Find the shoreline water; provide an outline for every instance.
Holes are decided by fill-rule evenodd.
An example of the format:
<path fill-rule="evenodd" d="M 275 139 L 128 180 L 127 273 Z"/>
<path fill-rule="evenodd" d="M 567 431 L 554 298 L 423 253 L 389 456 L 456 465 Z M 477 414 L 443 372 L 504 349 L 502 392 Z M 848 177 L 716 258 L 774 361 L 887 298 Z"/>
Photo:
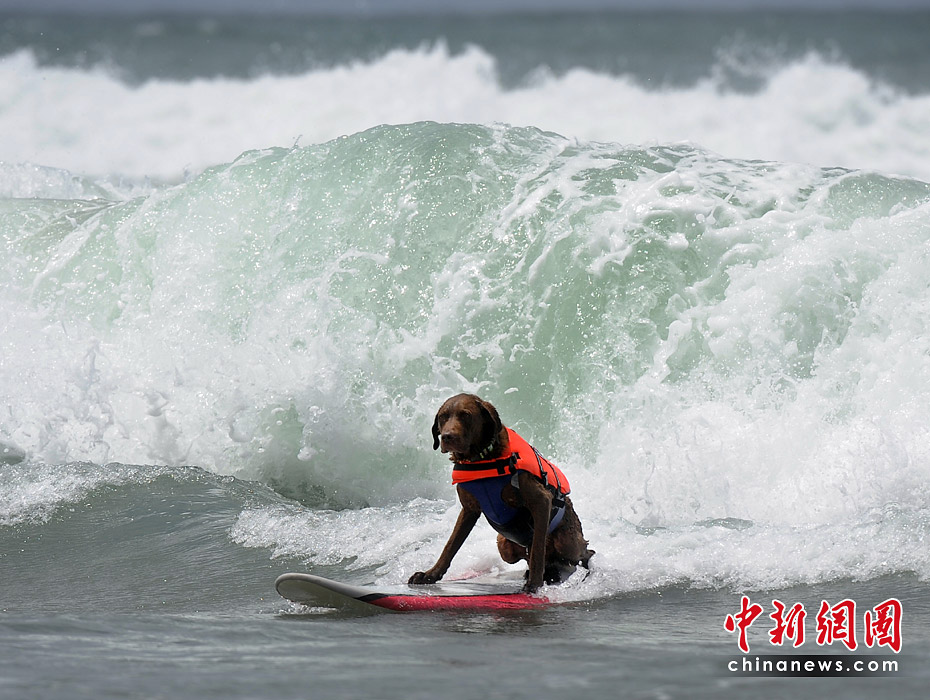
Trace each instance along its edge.
<path fill-rule="evenodd" d="M 722 618 L 738 604 L 738 596 L 718 591 L 665 590 L 533 612 L 501 614 L 359 614 L 292 607 L 284 601 L 258 598 L 226 607 L 218 600 L 209 612 L 114 612 L 50 614 L 3 612 L 3 696 L 12 698 L 103 697 L 350 697 L 376 694 L 382 698 L 423 697 L 441 687 L 448 698 L 473 697 L 477 693 L 503 693 L 509 697 L 561 698 L 565 692 L 618 693 L 630 698 L 744 697 L 748 691 L 766 697 L 811 697 L 842 688 L 845 697 L 862 698 L 892 691 L 898 698 L 921 698 L 928 674 L 927 599 L 924 585 L 893 577 L 870 583 L 837 583 L 769 593 L 782 599 L 815 603 L 821 598 L 850 597 L 864 604 L 892 593 L 901 597 L 906 613 L 904 650 L 900 655 L 851 653 L 843 649 L 809 646 L 786 653 L 824 655 L 849 667 L 858 659 L 896 659 L 899 670 L 870 677 L 850 676 L 848 672 L 821 678 L 753 677 L 731 671 L 730 661 L 756 663 L 783 652 L 759 639 L 745 656 L 723 629 Z M 558 664 L 540 663 L 540 658 L 560 660 Z"/>

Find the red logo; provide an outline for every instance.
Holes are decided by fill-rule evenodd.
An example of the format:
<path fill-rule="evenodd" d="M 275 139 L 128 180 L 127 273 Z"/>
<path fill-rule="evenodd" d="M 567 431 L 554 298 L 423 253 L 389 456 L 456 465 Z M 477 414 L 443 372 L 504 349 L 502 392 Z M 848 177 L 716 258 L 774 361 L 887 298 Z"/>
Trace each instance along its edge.
<path fill-rule="evenodd" d="M 856 635 L 857 619 L 855 602 L 849 598 L 832 605 L 823 600 L 816 616 L 816 644 L 822 647 L 841 642 L 850 651 L 855 651 L 858 645 Z M 891 598 L 866 611 L 862 617 L 865 643 L 868 648 L 885 646 L 897 653 L 901 650 L 903 607 L 899 600 Z M 802 603 L 796 603 L 791 607 L 776 599 L 772 601 L 773 612 L 768 617 L 775 622 L 768 633 L 770 643 L 775 646 L 783 646 L 787 642 L 798 648 L 805 643 L 805 626 L 806 612 Z M 738 646 L 743 653 L 749 653 L 749 629 L 763 613 L 765 608 L 752 602 L 748 596 L 742 595 L 739 612 L 725 616 L 724 627 L 730 633 L 738 632 Z"/>
<path fill-rule="evenodd" d="M 762 614 L 763 609 L 760 605 L 754 604 L 750 605 L 750 599 L 744 595 L 741 600 L 741 611 L 735 615 L 728 615 L 725 621 L 725 629 L 730 632 L 739 631 L 739 648 L 745 653 L 749 653 L 748 638 L 748 630 L 757 617 Z"/>
<path fill-rule="evenodd" d="M 874 611 L 867 611 L 864 616 L 866 646 L 870 648 L 874 645 L 881 646 L 887 646 L 897 653 L 901 650 L 902 639 L 901 634 L 901 625 L 903 613 L 902 604 L 896 599 L 890 599 L 875 607 Z"/>
<path fill-rule="evenodd" d="M 793 647 L 801 647 L 805 640 L 805 634 L 804 621 L 806 613 L 802 604 L 797 602 L 786 614 L 786 607 L 780 600 L 772 600 L 775 611 L 769 617 L 775 621 L 775 627 L 769 632 L 771 644 L 778 646 L 782 646 L 786 639 L 793 641 Z"/>
<path fill-rule="evenodd" d="M 847 599 L 831 607 L 826 601 L 822 601 L 817 617 L 817 644 L 821 646 L 830 645 L 837 641 L 844 643 L 850 651 L 855 651 L 857 644 L 855 636 L 855 614 L 856 602 Z"/>

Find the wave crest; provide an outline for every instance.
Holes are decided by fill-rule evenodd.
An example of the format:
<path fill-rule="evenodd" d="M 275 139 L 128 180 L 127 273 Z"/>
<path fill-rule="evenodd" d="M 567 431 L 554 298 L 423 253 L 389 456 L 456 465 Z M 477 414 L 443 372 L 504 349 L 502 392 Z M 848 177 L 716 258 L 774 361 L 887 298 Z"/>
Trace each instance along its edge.
<path fill-rule="evenodd" d="M 188 81 L 153 80 L 130 86 L 101 66 L 89 69 L 41 66 L 27 49 L 0 58 L 0 81 L 14 98 L 0 105 L 0 128 L 17 138 L 8 140 L 0 157 L 6 162 L 40 164 L 118 182 L 177 182 L 248 150 L 301 143 L 319 143 L 381 125 L 424 121 L 534 126 L 583 140 L 641 144 L 689 141 L 730 156 L 875 170 L 929 179 L 930 99 L 926 94 L 909 95 L 875 81 L 858 70 L 815 53 L 752 72 L 757 88 L 747 92 L 728 88 L 733 70 L 723 61 L 717 74 L 691 85 L 649 87 L 631 76 L 575 67 L 558 74 L 538 70 L 531 81 L 504 87 L 494 57 L 476 46 L 452 53 L 444 42 L 413 49 L 395 49 L 378 58 L 310 70 L 294 75 L 264 75 L 252 78 L 204 78 Z"/>

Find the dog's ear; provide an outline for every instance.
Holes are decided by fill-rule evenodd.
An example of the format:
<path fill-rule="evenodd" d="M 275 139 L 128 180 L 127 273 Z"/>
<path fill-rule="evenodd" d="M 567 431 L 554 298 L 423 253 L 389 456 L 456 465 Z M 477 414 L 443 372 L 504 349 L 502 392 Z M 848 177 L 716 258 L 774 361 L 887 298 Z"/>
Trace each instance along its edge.
<path fill-rule="evenodd" d="M 491 404 L 481 399 L 477 399 L 477 404 L 482 416 L 482 445 L 487 445 L 493 442 L 502 429 L 502 423 L 496 408 Z"/>
<path fill-rule="evenodd" d="M 439 414 L 437 411 L 432 428 L 433 444 L 433 449 L 436 450 L 439 448 L 440 441 L 439 440 Z"/>

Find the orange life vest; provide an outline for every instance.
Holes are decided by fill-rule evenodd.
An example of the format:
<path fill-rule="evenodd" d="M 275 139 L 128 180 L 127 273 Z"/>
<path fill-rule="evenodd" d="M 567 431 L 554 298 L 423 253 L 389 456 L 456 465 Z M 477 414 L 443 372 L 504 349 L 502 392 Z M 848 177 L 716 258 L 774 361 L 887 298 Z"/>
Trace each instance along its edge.
<path fill-rule="evenodd" d="M 509 439 L 509 451 L 497 459 L 471 462 L 455 462 L 452 474 L 452 484 L 460 483 L 512 474 L 519 470 L 529 472 L 541 481 L 546 486 L 552 489 L 557 499 L 562 499 L 570 493 L 569 483 L 563 472 L 556 466 L 546 459 L 534 448 L 510 428 L 506 428 Z"/>

